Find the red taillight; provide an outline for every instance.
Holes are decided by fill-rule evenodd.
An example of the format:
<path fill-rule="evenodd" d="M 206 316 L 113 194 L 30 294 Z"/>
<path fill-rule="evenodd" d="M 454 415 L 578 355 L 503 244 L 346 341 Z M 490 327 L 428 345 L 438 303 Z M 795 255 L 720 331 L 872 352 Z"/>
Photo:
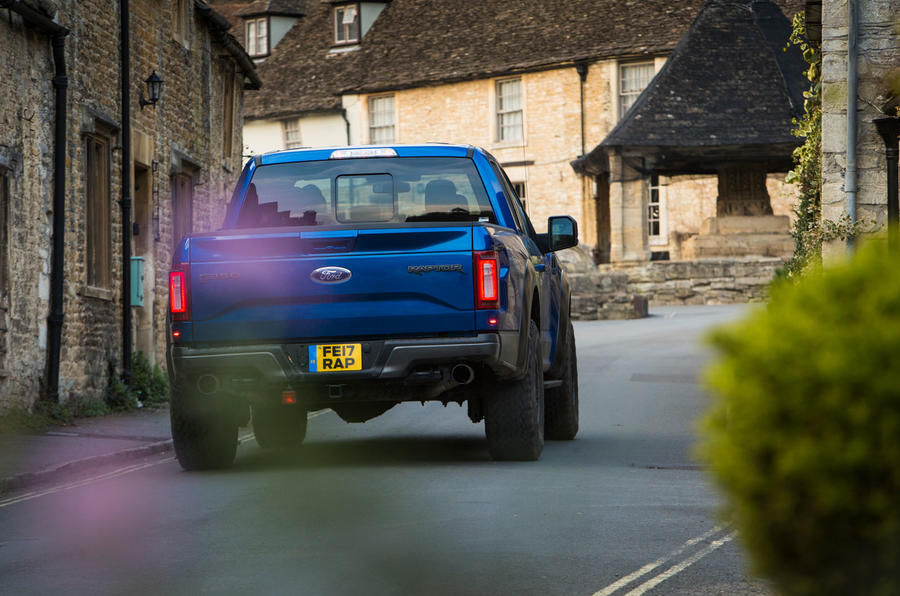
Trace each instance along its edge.
<path fill-rule="evenodd" d="M 170 272 L 169 288 L 170 300 L 170 310 L 172 321 L 185 321 L 190 319 L 188 300 L 189 295 L 188 286 L 189 275 L 186 267 Z"/>
<path fill-rule="evenodd" d="M 475 253 L 474 257 L 475 263 L 476 308 L 481 309 L 488 309 L 497 308 L 499 303 L 499 271 L 498 258 L 495 252 L 485 252 Z"/>

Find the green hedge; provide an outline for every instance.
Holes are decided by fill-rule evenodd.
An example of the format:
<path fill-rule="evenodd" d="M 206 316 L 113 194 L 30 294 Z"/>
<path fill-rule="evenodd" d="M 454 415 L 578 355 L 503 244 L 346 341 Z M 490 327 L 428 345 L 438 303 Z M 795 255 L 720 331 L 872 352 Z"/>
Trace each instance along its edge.
<path fill-rule="evenodd" d="M 900 259 L 888 256 L 881 241 L 871 241 L 850 263 L 808 276 L 796 284 L 785 283 L 775 286 L 767 309 L 756 312 L 736 326 L 716 331 L 711 338 L 720 358 L 707 373 L 707 381 L 717 398 L 704 423 L 701 453 L 726 496 L 727 508 L 757 571 L 773 580 L 781 593 L 802 595 L 855 594 L 877 595 L 900 594 Z"/>

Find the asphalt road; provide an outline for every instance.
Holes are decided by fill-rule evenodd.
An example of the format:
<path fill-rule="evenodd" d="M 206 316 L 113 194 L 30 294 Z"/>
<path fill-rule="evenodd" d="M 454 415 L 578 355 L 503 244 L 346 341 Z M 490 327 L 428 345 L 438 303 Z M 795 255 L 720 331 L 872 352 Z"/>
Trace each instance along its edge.
<path fill-rule="evenodd" d="M 241 444 L 234 469 L 212 473 L 185 473 L 170 457 L 134 464 L 95 480 L 90 478 L 0 506 L 0 593 L 9 594 L 421 594 L 568 594 L 584 596 L 638 594 L 765 594 L 765 584 L 747 579 L 744 562 L 732 530 L 716 526 L 717 496 L 691 454 L 696 421 L 707 401 L 695 379 L 709 355 L 700 340 L 709 327 L 737 318 L 747 307 L 656 308 L 652 317 L 641 321 L 576 323 L 581 389 L 581 431 L 576 441 L 548 443 L 537 463 L 495 463 L 488 458 L 482 424 L 473 425 L 459 406 L 405 404 L 363 425 L 348 425 L 329 411 L 310 420 L 308 438 L 300 453 L 262 452 L 251 439 Z"/>

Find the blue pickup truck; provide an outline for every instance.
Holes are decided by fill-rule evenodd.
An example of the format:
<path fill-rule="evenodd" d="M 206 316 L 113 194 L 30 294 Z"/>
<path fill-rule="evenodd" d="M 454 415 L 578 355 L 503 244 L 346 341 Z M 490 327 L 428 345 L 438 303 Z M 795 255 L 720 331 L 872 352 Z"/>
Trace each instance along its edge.
<path fill-rule="evenodd" d="M 170 274 L 170 325 L 167 350 L 174 446 L 179 463 L 188 470 L 226 467 L 235 460 L 237 429 L 251 418 L 257 442 L 265 449 L 298 446 L 305 438 L 308 412 L 329 408 L 347 422 L 366 422 L 402 402 L 465 402 L 471 421 L 485 423 L 488 451 L 497 460 L 537 460 L 546 439 L 572 440 L 578 431 L 578 396 L 575 340 L 569 316 L 570 288 L 554 251 L 577 245 L 577 223 L 569 216 L 549 217 L 547 234 L 537 234 L 502 168 L 490 154 L 473 146 L 429 145 L 292 150 L 255 157 L 242 170 L 221 231 L 186 236 L 177 248 Z"/>

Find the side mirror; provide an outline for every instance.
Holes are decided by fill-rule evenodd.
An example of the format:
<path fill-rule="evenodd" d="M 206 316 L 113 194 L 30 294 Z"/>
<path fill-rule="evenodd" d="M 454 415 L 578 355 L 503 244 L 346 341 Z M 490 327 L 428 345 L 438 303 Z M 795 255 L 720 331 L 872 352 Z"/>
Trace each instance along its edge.
<path fill-rule="evenodd" d="M 561 250 L 577 246 L 578 242 L 578 236 L 577 223 L 571 216 L 553 216 L 548 219 L 549 243 L 550 252 Z"/>

